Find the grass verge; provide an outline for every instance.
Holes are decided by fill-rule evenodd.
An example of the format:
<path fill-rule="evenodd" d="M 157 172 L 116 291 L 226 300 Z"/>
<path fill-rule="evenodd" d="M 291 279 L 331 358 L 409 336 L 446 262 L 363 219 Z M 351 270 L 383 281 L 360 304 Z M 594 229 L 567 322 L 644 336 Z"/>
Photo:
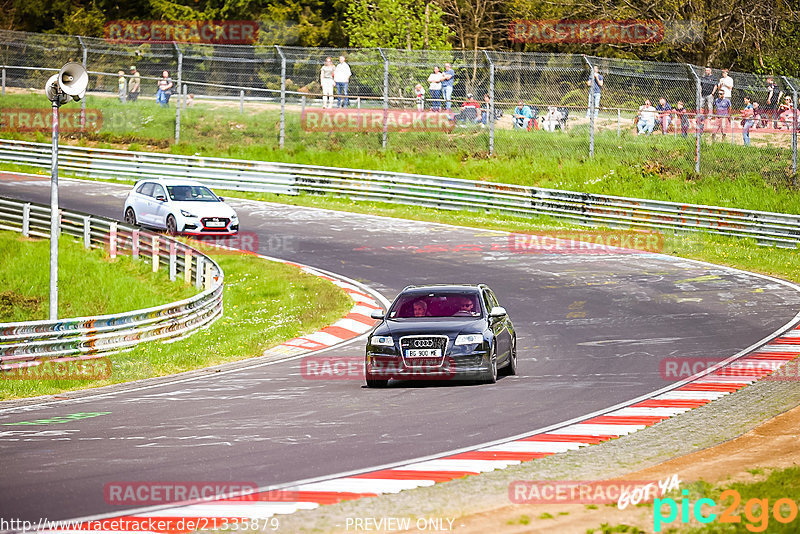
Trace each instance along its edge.
<path fill-rule="evenodd" d="M 348 296 L 336 286 L 322 279 L 301 272 L 295 267 L 265 260 L 249 255 L 222 253 L 211 255 L 220 265 L 225 273 L 225 315 L 205 330 L 201 330 L 184 339 L 171 343 L 152 342 L 143 344 L 129 351 L 111 356 L 113 368 L 110 378 L 103 380 L 84 381 L 30 380 L 0 380 L 0 399 L 4 400 L 41 395 L 55 394 L 69 390 L 84 389 L 167 375 L 262 355 L 265 349 L 297 336 L 316 330 L 333 322 L 345 314 L 352 304 Z M 158 304 L 173 300 L 162 294 Z"/>

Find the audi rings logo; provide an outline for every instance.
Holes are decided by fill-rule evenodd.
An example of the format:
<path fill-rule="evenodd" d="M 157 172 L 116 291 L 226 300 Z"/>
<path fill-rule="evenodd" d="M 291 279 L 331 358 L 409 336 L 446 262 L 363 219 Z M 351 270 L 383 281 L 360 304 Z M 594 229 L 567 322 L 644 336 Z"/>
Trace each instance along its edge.
<path fill-rule="evenodd" d="M 419 339 L 414 341 L 414 346 L 418 348 L 432 348 L 434 345 L 434 341 L 430 339 Z"/>

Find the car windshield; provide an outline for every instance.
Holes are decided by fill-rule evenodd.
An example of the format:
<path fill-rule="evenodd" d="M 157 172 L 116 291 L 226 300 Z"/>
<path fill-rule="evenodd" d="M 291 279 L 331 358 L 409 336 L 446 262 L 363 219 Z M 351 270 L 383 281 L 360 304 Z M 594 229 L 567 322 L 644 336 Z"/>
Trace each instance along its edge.
<path fill-rule="evenodd" d="M 203 186 L 185 185 L 168 185 L 167 188 L 171 201 L 188 201 L 211 202 L 218 202 L 219 200 L 217 196 L 209 189 Z"/>
<path fill-rule="evenodd" d="M 437 317 L 481 317 L 481 309 L 479 295 L 474 292 L 461 292 L 450 291 L 446 292 L 417 293 L 402 295 L 397 299 L 389 311 L 388 318 Z"/>

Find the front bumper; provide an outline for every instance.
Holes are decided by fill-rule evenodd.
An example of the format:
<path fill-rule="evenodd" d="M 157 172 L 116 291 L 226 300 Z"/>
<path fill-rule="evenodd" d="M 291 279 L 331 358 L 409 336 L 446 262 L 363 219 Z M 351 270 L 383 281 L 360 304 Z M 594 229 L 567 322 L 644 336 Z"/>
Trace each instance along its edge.
<path fill-rule="evenodd" d="M 373 379 L 430 380 L 476 380 L 490 373 L 491 369 L 488 351 L 479 351 L 460 354 L 447 354 L 441 358 L 424 358 L 411 360 L 398 355 L 393 355 L 368 351 L 366 358 L 366 376 Z"/>

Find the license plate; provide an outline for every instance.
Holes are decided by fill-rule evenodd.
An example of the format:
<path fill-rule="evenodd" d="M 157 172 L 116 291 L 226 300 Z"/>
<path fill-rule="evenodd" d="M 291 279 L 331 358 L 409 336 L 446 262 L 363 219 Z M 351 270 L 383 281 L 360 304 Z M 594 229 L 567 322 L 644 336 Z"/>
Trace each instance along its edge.
<path fill-rule="evenodd" d="M 225 227 L 226 222 L 222 221 L 209 221 L 206 223 L 206 227 L 215 228 Z"/>
<path fill-rule="evenodd" d="M 437 358 L 441 357 L 441 349 L 406 349 L 406 358 Z"/>

